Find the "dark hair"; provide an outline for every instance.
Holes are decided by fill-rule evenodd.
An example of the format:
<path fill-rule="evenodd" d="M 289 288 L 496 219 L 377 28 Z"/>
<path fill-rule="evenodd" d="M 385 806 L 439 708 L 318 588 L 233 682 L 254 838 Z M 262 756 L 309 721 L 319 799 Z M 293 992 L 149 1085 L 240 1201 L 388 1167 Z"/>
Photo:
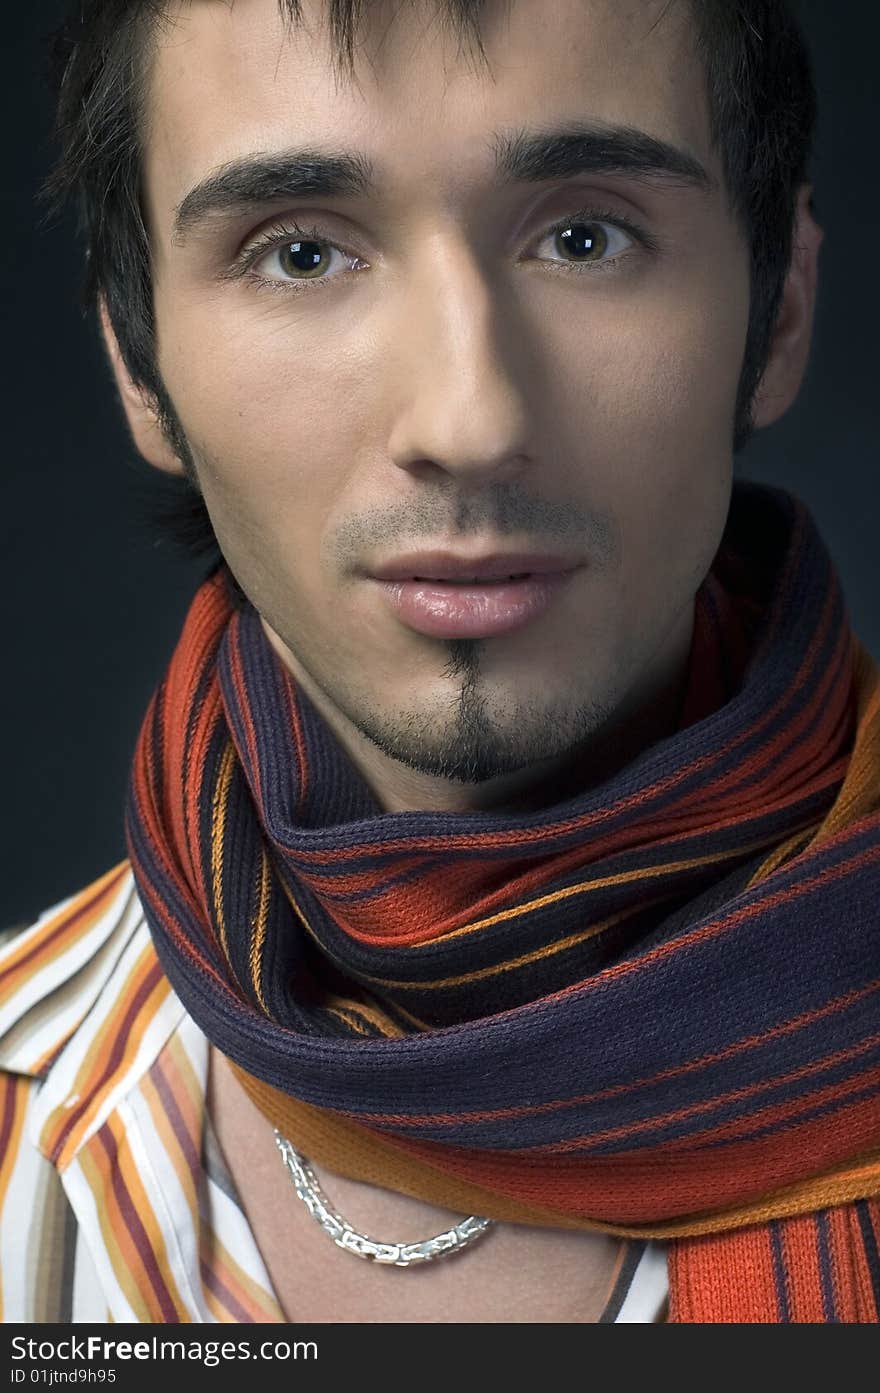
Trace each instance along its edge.
<path fill-rule="evenodd" d="M 56 35 L 51 49 L 61 156 L 44 189 L 56 209 L 75 193 L 87 244 L 86 306 L 103 294 L 123 359 L 134 381 L 155 401 L 162 427 L 184 466 L 182 478 L 151 470 L 156 486 L 148 510 L 170 539 L 193 555 L 221 556 L 196 477 L 194 462 L 158 370 L 155 350 L 150 245 L 141 205 L 141 147 L 149 46 L 158 29 L 168 23 L 164 0 L 77 0 L 74 14 Z M 729 198 L 751 247 L 751 294 L 749 327 L 737 398 L 733 449 L 740 451 L 753 430 L 751 405 L 765 365 L 790 260 L 797 192 L 806 179 L 816 117 L 815 91 L 806 46 L 786 0 L 686 0 L 694 16 L 699 54 L 705 67 L 713 143 L 720 152 Z M 364 0 L 328 0 L 332 51 L 337 65 L 353 76 L 355 44 L 365 7 Z M 484 0 L 438 0 L 439 15 L 486 60 L 480 29 Z M 301 0 L 278 0 L 281 11 L 291 26 L 302 22 Z"/>

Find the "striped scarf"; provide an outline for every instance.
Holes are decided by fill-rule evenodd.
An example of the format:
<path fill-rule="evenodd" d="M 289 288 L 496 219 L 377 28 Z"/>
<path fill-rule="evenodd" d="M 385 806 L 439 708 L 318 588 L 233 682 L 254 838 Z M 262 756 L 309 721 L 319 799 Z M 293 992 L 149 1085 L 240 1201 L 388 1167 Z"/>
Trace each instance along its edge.
<path fill-rule="evenodd" d="M 598 787 L 544 810 L 522 814 L 385 812 L 268 642 L 258 615 L 221 566 L 197 590 L 168 669 L 149 706 L 136 748 L 125 816 L 130 861 L 161 964 L 186 1009 L 234 1066 L 254 1101 L 316 1164 L 451 1208 L 515 1222 L 668 1239 L 672 1321 L 877 1320 L 880 1309 L 880 681 L 880 670 L 852 632 L 835 569 L 807 508 L 785 491 L 737 479 L 722 544 L 696 599 L 692 647 L 678 728 Z"/>

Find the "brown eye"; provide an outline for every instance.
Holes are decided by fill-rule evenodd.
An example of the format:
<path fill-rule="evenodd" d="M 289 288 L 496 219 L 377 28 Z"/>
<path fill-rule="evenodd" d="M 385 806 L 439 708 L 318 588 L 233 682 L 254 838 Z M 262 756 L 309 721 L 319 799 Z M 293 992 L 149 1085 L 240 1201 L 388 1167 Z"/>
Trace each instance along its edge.
<path fill-rule="evenodd" d="M 293 277 L 319 272 L 330 258 L 322 254 L 323 243 L 310 239 L 290 242 L 279 247 L 277 251 L 279 267 L 284 273 Z"/>
<path fill-rule="evenodd" d="M 556 235 L 558 244 L 566 254 L 578 260 L 595 261 L 601 260 L 608 250 L 610 240 L 602 223 L 572 223 L 569 227 L 557 231 Z"/>
<path fill-rule="evenodd" d="M 298 229 L 285 230 L 279 228 L 264 247 L 251 254 L 249 268 L 258 280 L 292 288 L 297 286 L 329 284 L 347 269 L 358 269 L 361 263 L 359 258 L 346 252 L 317 229 L 305 231 Z"/>
<path fill-rule="evenodd" d="M 574 215 L 559 223 L 545 234 L 540 245 L 552 243 L 552 254 L 548 259 L 564 269 L 573 270 L 597 266 L 610 267 L 633 248 L 636 238 L 616 222 L 586 216 Z"/>

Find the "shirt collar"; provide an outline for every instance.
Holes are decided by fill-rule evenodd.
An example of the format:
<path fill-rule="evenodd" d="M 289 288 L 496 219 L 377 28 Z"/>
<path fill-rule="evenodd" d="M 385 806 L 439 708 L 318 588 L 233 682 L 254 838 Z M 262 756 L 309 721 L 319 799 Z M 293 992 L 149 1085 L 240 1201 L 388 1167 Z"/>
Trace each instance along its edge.
<path fill-rule="evenodd" d="M 125 1095 L 135 1088 L 186 1013 L 159 964 L 128 861 L 123 862 L 72 897 L 42 914 L 34 925 L 0 949 L 0 1068 L 41 1081 L 30 1121 L 31 1138 L 40 1151 L 62 1171 Z"/>

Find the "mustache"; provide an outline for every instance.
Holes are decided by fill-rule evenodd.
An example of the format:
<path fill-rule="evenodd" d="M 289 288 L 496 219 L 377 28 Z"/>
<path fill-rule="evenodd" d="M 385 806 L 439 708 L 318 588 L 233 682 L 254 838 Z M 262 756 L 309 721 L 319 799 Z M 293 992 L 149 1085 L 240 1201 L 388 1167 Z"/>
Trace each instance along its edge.
<path fill-rule="evenodd" d="M 453 550 L 466 539 L 481 538 L 488 552 L 499 549 L 504 538 L 504 550 L 516 549 L 525 552 L 553 552 L 555 544 L 563 540 L 565 553 L 579 551 L 600 566 L 611 566 L 620 554 L 620 529 L 612 514 L 583 506 L 578 500 L 549 500 L 505 492 L 503 507 L 491 494 L 458 499 L 451 509 L 450 500 L 435 496 L 386 506 L 347 518 L 337 524 L 330 541 L 331 559 L 341 571 L 358 570 L 364 557 L 401 549 L 413 542 L 425 548 Z"/>

